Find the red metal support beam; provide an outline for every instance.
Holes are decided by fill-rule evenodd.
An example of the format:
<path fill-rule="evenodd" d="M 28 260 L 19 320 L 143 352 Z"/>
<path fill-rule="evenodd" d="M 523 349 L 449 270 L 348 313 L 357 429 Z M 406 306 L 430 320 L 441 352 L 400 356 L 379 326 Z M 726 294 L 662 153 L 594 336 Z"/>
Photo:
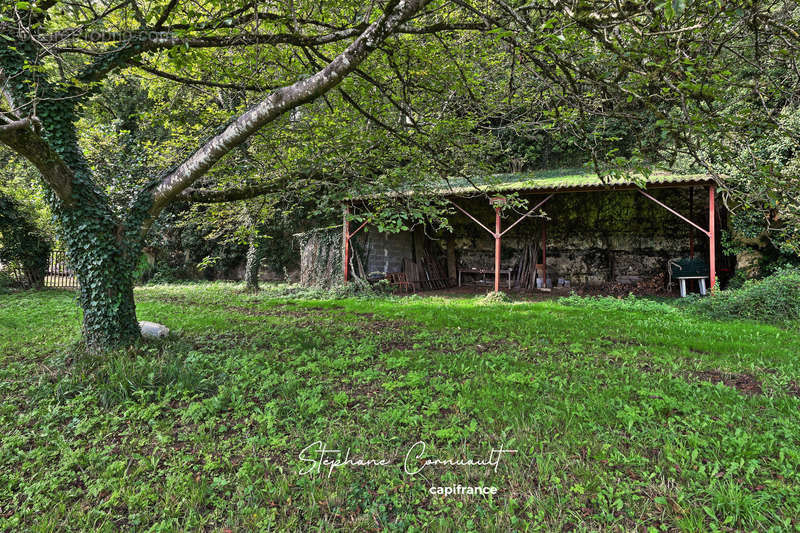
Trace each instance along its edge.
<path fill-rule="evenodd" d="M 709 188 L 709 230 L 708 234 L 709 238 L 709 261 L 710 289 L 714 289 L 716 274 L 716 253 L 715 218 L 715 186 L 712 184 Z"/>
<path fill-rule="evenodd" d="M 345 283 L 349 281 L 349 244 L 351 236 L 349 232 L 349 206 L 345 206 L 343 217 L 343 279 Z"/>
<path fill-rule="evenodd" d="M 659 205 L 671 213 L 675 215 L 696 228 L 704 234 L 710 237 L 710 231 L 708 231 L 666 205 L 640 189 L 637 189 L 642 195 Z"/>
<path fill-rule="evenodd" d="M 496 220 L 494 237 L 495 235 L 495 268 L 494 291 L 499 292 L 500 274 L 501 250 L 501 219 L 500 215 L 501 207 L 498 205 L 495 206 Z"/>
<path fill-rule="evenodd" d="M 367 225 L 368 221 L 369 220 L 365 221 L 356 229 L 356 230 L 349 234 L 348 239 L 348 240 L 352 238 L 354 236 L 363 228 Z"/>
<path fill-rule="evenodd" d="M 516 225 L 532 213 L 539 208 L 550 199 L 554 196 L 552 193 L 534 207 L 523 215 L 516 221 L 503 231 L 501 235 L 506 233 Z"/>
<path fill-rule="evenodd" d="M 493 236 L 495 235 L 495 233 L 470 214 L 465 210 L 453 202 L 448 200 L 451 204 L 475 222 Z"/>

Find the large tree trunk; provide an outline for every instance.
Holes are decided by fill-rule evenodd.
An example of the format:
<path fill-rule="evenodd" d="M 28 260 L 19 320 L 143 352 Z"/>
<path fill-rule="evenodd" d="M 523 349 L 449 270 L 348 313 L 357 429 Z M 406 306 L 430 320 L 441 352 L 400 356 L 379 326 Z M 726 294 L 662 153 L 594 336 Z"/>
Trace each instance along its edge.
<path fill-rule="evenodd" d="M 138 251 L 135 245 L 127 245 L 114 234 L 106 232 L 87 232 L 77 239 L 72 239 L 68 251 L 71 265 L 74 270 L 80 286 L 79 303 L 83 311 L 82 333 L 84 341 L 90 349 L 99 351 L 131 345 L 140 339 L 140 331 L 136 316 L 133 292 L 134 257 L 138 257 Z"/>
<path fill-rule="evenodd" d="M 77 272 L 80 285 L 80 304 L 83 310 L 83 323 L 82 328 L 84 341 L 90 349 L 99 350 L 131 345 L 139 340 L 141 334 L 136 316 L 133 294 L 133 272 L 120 270 L 118 262 L 111 260 L 104 265 L 90 272 Z"/>
<path fill-rule="evenodd" d="M 83 311 L 82 333 L 85 344 L 91 351 L 101 351 L 128 346 L 138 341 L 141 335 L 136 316 L 133 293 L 134 273 L 142 252 L 141 221 L 148 215 L 149 195 L 143 194 L 129 205 L 125 215 L 121 216 L 113 212 L 105 195 L 89 178 L 91 173 L 83 168 L 84 160 L 76 158 L 76 167 L 84 172 L 75 173 L 84 179 L 73 179 L 72 196 L 80 198 L 80 202 L 67 203 L 52 198 L 53 212 L 59 222 L 60 232 L 67 251 L 69 262 L 79 282 L 79 304 Z"/>

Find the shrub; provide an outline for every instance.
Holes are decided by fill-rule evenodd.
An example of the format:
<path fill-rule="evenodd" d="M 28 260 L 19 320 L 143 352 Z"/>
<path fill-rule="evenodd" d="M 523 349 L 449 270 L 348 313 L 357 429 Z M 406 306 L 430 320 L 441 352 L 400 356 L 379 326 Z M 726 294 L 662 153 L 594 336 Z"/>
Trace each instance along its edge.
<path fill-rule="evenodd" d="M 51 247 L 49 240 L 45 234 L 36 227 L 29 213 L 26 213 L 22 205 L 15 199 L 0 193 L 0 263 L 9 266 L 18 266 L 22 271 L 25 277 L 24 283 L 31 286 L 40 286 L 44 283 Z"/>
<path fill-rule="evenodd" d="M 510 297 L 505 293 L 501 291 L 495 292 L 493 291 L 486 294 L 480 301 L 481 303 L 486 304 L 506 303 L 511 301 Z"/>
<path fill-rule="evenodd" d="M 695 301 L 690 305 L 695 309 L 716 318 L 743 318 L 775 323 L 800 319 L 800 268 L 781 268 L 774 274 L 763 279 L 747 281 L 739 288 L 716 292 L 710 297 Z"/>

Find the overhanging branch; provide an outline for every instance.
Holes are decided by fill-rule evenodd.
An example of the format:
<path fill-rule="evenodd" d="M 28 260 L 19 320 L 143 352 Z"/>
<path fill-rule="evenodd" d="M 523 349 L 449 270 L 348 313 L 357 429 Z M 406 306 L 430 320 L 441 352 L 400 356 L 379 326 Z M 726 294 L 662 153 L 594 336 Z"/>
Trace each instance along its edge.
<path fill-rule="evenodd" d="M 150 212 L 152 219 L 170 202 L 179 197 L 181 193 L 204 174 L 225 155 L 262 127 L 287 111 L 313 100 L 336 86 L 351 72 L 382 42 L 430 0 L 401 0 L 388 7 L 386 12 L 341 53 L 323 68 L 311 76 L 286 87 L 278 89 L 231 122 L 223 131 L 206 142 L 183 163 L 162 179 L 153 192 L 153 204 Z"/>
<path fill-rule="evenodd" d="M 40 172 L 44 180 L 66 206 L 72 205 L 71 188 L 73 172 L 47 142 L 28 126 L 37 119 L 24 119 L 0 128 L 0 142 L 5 144 L 14 151 L 28 159 Z"/>
<path fill-rule="evenodd" d="M 193 79 L 180 76 L 150 67 L 137 60 L 133 59 L 128 61 L 128 64 L 132 65 L 152 75 L 187 85 L 192 85 L 242 90 L 257 92 L 262 92 L 273 89 L 276 87 L 260 86 L 210 81 Z"/>

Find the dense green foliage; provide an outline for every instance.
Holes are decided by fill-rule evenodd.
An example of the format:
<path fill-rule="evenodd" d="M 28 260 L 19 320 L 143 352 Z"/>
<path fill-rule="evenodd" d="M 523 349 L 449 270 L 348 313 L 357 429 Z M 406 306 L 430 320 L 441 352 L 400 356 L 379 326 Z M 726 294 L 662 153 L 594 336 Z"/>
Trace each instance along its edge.
<path fill-rule="evenodd" d="M 186 203 L 243 202 L 260 195 L 270 209 L 242 209 L 243 203 L 187 212 L 229 230 L 225 238 L 248 243 L 252 280 L 270 239 L 285 242 L 288 234 L 308 229 L 298 218 L 338 222 L 342 202 L 352 193 L 411 187 L 417 195 L 398 201 L 376 202 L 367 213 L 354 213 L 355 221 L 372 220 L 378 228 L 403 229 L 420 221 L 439 222 L 446 206 L 430 202 L 423 193 L 441 180 L 586 162 L 603 175 L 629 174 L 661 167 L 708 174 L 718 182 L 721 198 L 734 213 L 733 238 L 771 242 L 770 252 L 795 255 L 800 251 L 798 189 L 798 72 L 800 10 L 795 2 L 735 4 L 704 1 L 651 4 L 630 2 L 524 3 L 407 0 L 385 3 L 291 1 L 257 2 L 210 0 L 188 3 L 165 0 L 39 0 L 0 7 L 1 140 L 13 153 L 15 167 L 25 158 L 44 179 L 49 206 L 80 281 L 86 341 L 99 347 L 126 344 L 138 338 L 131 288 L 144 245 L 156 249 Z M 225 254 L 211 252 L 187 262 L 190 269 L 223 262 Z M 297 218 L 279 228 L 282 212 Z M 180 206 L 167 216 L 162 210 L 169 203 Z M 363 38 L 392 26 L 376 40 Z M 176 256 L 188 248 L 172 247 Z"/>
<path fill-rule="evenodd" d="M 723 530 L 791 530 L 800 506 L 800 414 L 800 337 L 796 331 L 748 322 L 718 321 L 664 304 L 637 300 L 579 300 L 568 306 L 553 302 L 485 304 L 478 299 L 405 298 L 331 299 L 318 292 L 316 299 L 286 298 L 287 290 L 267 288 L 257 296 L 243 294 L 241 285 L 202 284 L 136 289 L 140 318 L 169 324 L 174 333 L 167 339 L 98 359 L 75 346 L 79 334 L 72 294 L 50 291 L 1 296 L 0 309 L 0 508 L 0 529 L 80 531 L 153 530 L 331 530 L 487 531 L 588 529 Z M 332 474 L 300 475 L 299 451 L 318 440 L 359 457 L 395 459 L 395 467 L 336 468 Z M 422 476 L 402 472 L 404 453 L 418 440 L 426 441 L 428 457 L 483 459 L 494 446 L 518 451 L 503 458 L 496 473 L 484 468 L 428 467 Z M 495 497 L 430 495 L 429 486 L 460 484 L 499 487 Z"/>
<path fill-rule="evenodd" d="M 695 308 L 717 318 L 745 318 L 780 324 L 800 319 L 800 268 L 784 268 L 760 280 L 748 280 L 740 287 L 722 291 L 715 291 L 711 297 L 698 300 L 693 304 Z"/>
<path fill-rule="evenodd" d="M 64 192 L 52 187 L 47 189 L 46 198 L 56 221 L 72 267 L 80 283 L 79 301 L 83 310 L 83 333 L 88 344 L 98 348 L 129 343 L 139 338 L 132 293 L 132 275 L 138 263 L 141 238 L 141 226 L 153 201 L 148 194 L 128 199 L 124 220 L 117 219 L 103 191 L 93 179 L 93 172 L 78 143 L 76 94 L 82 92 L 80 78 L 64 84 L 52 84 L 41 78 L 35 66 L 41 64 L 37 49 L 29 39 L 14 46 L 5 43 L 0 49 L 0 69 L 14 81 L 4 84 L 13 101 L 29 102 L 24 106 L 39 105 L 36 113 L 42 126 L 39 151 L 34 157 L 41 171 L 48 162 L 58 161 L 69 169 L 69 198 L 61 198 Z M 105 61 L 89 70 L 89 76 L 108 67 Z M 22 137 L 15 142 L 23 143 L 28 140 Z M 105 59 L 113 64 L 116 57 Z"/>
<path fill-rule="evenodd" d="M 4 194 L 0 190 L 0 263 L 7 272 L 18 267 L 25 277 L 24 283 L 31 286 L 39 287 L 43 284 L 49 259 L 51 244 L 48 238 L 35 224 L 31 215 L 25 211 L 22 205 L 13 198 Z"/>

